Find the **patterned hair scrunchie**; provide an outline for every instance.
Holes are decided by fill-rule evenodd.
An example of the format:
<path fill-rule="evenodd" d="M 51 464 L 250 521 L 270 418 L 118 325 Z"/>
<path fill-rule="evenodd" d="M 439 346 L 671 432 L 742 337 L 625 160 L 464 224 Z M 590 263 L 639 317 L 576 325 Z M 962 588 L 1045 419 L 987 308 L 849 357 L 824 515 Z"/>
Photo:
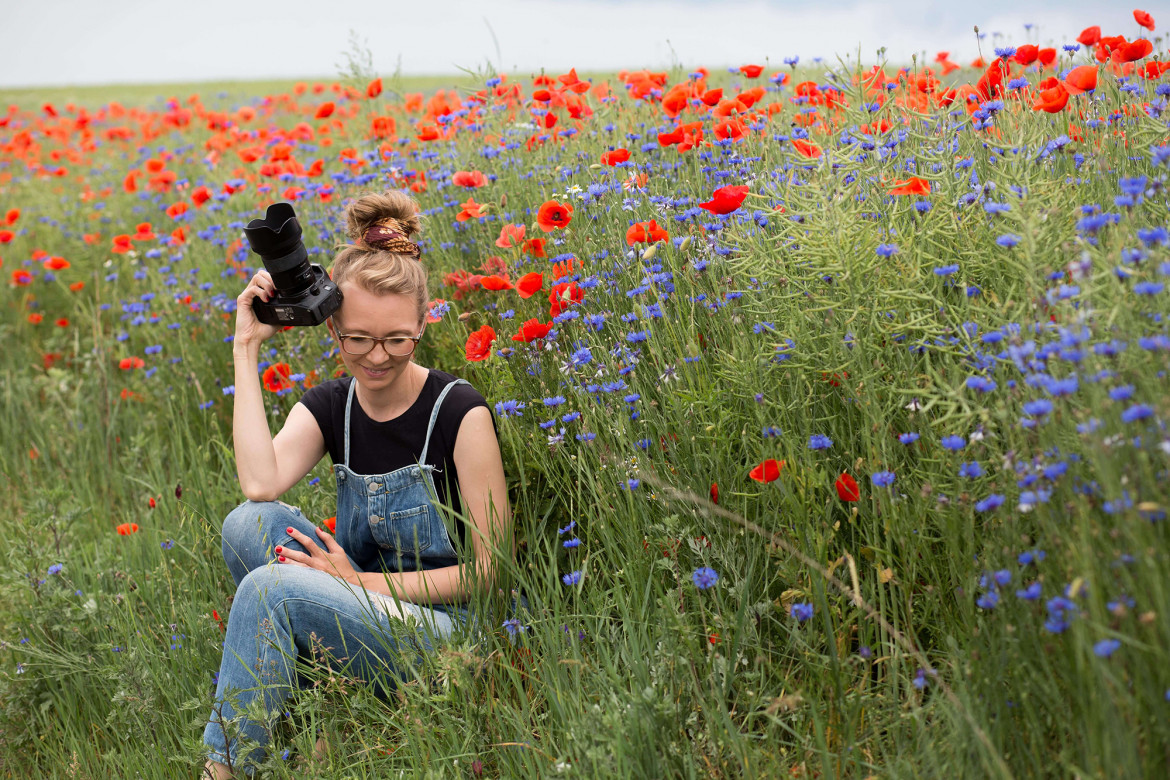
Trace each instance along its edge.
<path fill-rule="evenodd" d="M 399 228 L 400 226 L 397 220 L 389 219 L 367 228 L 362 237 L 363 242 L 371 248 L 380 249 L 393 253 L 408 255 L 418 260 L 421 253 L 419 246 L 404 235 Z"/>

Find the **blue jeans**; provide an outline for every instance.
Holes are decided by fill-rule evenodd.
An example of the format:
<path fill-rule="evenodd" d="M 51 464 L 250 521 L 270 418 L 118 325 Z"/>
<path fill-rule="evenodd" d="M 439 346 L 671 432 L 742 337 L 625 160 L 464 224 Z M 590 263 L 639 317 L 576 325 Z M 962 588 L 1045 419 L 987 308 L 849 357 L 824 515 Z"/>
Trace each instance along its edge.
<path fill-rule="evenodd" d="M 238 744 L 241 735 L 265 747 L 271 738 L 269 725 L 285 710 L 285 700 L 306 682 L 295 665 L 316 660 L 350 676 L 375 682 L 378 693 L 383 696 L 411 663 L 433 649 L 435 643 L 466 627 L 467 612 L 462 608 L 411 604 L 353 586 L 327 573 L 298 566 L 275 563 L 274 546 L 305 551 L 284 529 L 290 526 L 315 539 L 314 525 L 296 508 L 282 502 L 245 502 L 231 512 L 223 523 L 223 556 L 238 588 L 229 615 L 213 711 L 203 735 L 208 758 L 251 773 L 247 763 L 265 759 L 262 746 L 241 757 Z"/>

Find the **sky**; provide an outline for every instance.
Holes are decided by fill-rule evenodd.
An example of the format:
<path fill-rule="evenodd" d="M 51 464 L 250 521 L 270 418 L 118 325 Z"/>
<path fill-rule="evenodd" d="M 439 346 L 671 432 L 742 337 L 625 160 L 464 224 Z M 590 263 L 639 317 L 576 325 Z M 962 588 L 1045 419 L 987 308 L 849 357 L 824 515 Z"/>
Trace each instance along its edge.
<path fill-rule="evenodd" d="M 977 56 L 975 25 L 985 34 L 982 52 L 990 58 L 994 45 L 1071 43 L 1085 26 L 1100 25 L 1104 33 L 1138 37 L 1132 9 L 1139 6 L 1170 27 L 1170 0 L 1135 5 L 1083 0 L 984 0 L 977 2 L 826 0 L 800 2 L 752 0 L 446 0 L 407 3 L 396 0 L 199 0 L 189 3 L 148 0 L 5 0 L 4 25 L 0 33 L 0 87 L 178 82 L 272 78 L 332 79 L 338 76 L 355 39 L 371 56 L 377 74 L 451 74 L 488 69 L 519 76 L 546 70 L 550 72 L 661 68 L 677 63 L 686 68 L 736 66 L 752 62 L 780 70 L 786 57 L 798 56 L 804 64 L 819 56 L 831 62 L 860 54 L 864 65 L 876 63 L 878 48 L 885 46 L 889 63 L 908 65 L 913 55 L 948 50 L 954 60 L 965 63 Z"/>

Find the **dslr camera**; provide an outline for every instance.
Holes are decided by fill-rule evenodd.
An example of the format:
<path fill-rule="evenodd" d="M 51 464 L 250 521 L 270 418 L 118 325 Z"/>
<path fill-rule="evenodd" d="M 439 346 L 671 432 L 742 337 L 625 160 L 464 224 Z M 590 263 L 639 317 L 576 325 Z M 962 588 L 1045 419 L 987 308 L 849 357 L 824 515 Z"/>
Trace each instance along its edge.
<path fill-rule="evenodd" d="M 253 301 L 253 310 L 259 322 L 277 326 L 319 325 L 340 307 L 342 300 L 341 291 L 331 280 L 321 265 L 309 262 L 306 249 L 301 239 L 302 230 L 291 204 L 283 202 L 269 205 L 264 218 L 251 220 L 243 231 L 252 251 L 260 256 L 266 269 L 272 277 L 277 293 L 266 302 L 257 297 Z"/>

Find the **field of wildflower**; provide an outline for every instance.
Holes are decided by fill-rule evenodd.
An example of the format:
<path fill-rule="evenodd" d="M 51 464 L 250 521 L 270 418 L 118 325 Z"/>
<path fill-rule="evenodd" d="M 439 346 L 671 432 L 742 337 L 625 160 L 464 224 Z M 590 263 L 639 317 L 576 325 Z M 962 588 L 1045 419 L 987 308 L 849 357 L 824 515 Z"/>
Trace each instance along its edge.
<path fill-rule="evenodd" d="M 241 499 L 231 446 L 234 300 L 259 265 L 240 230 L 274 201 L 294 203 L 312 260 L 326 266 L 344 234 L 339 218 L 345 199 L 365 190 L 408 189 L 424 208 L 423 256 L 435 297 L 418 361 L 470 379 L 495 409 L 520 546 L 502 581 L 528 595 L 527 611 L 452 642 L 412 669 L 389 703 L 345 675 L 322 668 L 275 725 L 265 770 L 272 777 L 305 776 L 317 728 L 330 736 L 332 754 L 310 770 L 320 777 L 1164 777 L 1170 758 L 1170 608 L 1167 276 L 1170 60 L 1149 41 L 1155 22 L 1139 10 L 1132 30 L 1067 32 L 1066 42 L 984 40 L 977 62 L 798 61 L 733 69 L 472 75 L 422 90 L 354 64 L 339 80 L 119 98 L 113 89 L 59 96 L 5 92 L 0 127 L 0 426 L 0 504 L 7 543 L 0 550 L 0 777 L 188 777 L 198 767 L 233 587 L 220 552 L 220 522 Z M 275 428 L 307 387 L 339 374 L 338 351 L 323 328 L 294 328 L 266 343 L 261 368 Z M 336 511 L 328 461 L 283 498 L 322 524 Z"/>

